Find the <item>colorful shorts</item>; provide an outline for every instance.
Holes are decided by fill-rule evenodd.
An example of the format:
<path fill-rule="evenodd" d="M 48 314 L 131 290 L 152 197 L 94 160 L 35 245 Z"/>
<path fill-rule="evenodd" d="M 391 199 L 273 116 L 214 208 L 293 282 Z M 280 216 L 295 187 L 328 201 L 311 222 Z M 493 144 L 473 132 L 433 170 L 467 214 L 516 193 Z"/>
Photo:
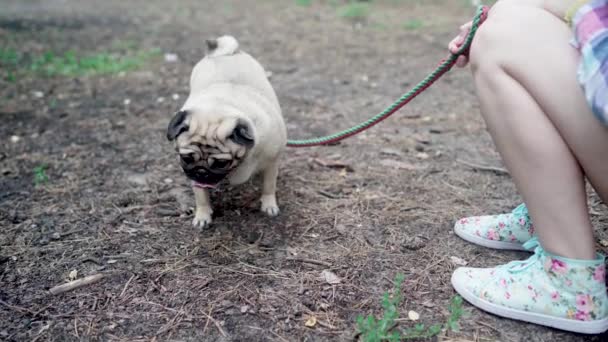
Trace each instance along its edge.
<path fill-rule="evenodd" d="M 578 80 L 584 91 L 586 99 L 593 112 L 598 119 L 606 125 L 608 125 L 608 0 L 593 0 L 580 7 L 571 20 L 574 33 L 573 45 L 580 51 L 582 58 L 577 73 Z"/>

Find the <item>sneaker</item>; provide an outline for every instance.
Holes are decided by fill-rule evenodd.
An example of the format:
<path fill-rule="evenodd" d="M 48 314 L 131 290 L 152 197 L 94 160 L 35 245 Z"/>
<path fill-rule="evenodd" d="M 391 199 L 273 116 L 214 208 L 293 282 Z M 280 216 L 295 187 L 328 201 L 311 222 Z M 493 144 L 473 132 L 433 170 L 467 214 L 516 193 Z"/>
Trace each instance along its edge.
<path fill-rule="evenodd" d="M 455 223 L 454 230 L 456 234 L 465 240 L 475 244 L 490 248 L 508 250 L 516 250 L 525 251 L 523 244 L 532 238 L 534 233 L 534 227 L 525 204 L 521 204 L 510 213 L 495 215 L 470 217 L 461 219 Z"/>
<path fill-rule="evenodd" d="M 456 269 L 451 279 L 453 287 L 466 300 L 476 307 L 496 315 L 568 331 L 587 334 L 598 334 L 608 330 L 608 299 L 605 280 L 605 257 L 599 254 L 595 260 L 575 260 L 552 255 L 544 251 L 535 237 L 524 244 L 528 248 L 534 248 L 534 254 L 527 260 L 513 262 L 493 268 L 473 268 L 463 267 Z"/>

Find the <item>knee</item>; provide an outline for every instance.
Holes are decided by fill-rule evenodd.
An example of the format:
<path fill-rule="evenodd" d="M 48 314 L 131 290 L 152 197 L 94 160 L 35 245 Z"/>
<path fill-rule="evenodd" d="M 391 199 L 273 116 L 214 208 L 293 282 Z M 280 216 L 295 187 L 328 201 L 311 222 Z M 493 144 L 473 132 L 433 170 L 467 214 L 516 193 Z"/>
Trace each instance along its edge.
<path fill-rule="evenodd" d="M 518 16 L 525 7 L 511 4 L 507 2 L 498 2 L 492 9 L 486 22 L 481 25 L 476 34 L 472 43 L 469 56 L 472 70 L 474 74 L 483 73 L 490 73 L 499 68 L 504 61 L 505 56 L 509 56 L 510 45 L 514 43 L 512 38 L 517 36 L 517 29 L 514 25 L 516 24 Z"/>

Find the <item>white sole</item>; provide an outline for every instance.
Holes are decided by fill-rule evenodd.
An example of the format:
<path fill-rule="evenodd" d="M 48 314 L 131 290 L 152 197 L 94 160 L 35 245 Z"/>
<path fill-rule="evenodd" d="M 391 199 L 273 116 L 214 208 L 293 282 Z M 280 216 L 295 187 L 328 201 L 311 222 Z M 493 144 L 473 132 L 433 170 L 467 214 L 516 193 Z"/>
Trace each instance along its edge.
<path fill-rule="evenodd" d="M 461 288 L 454 280 L 453 275 L 451 281 L 454 288 L 466 301 L 479 308 L 490 313 L 506 318 L 523 321 L 562 330 L 585 334 L 599 334 L 608 330 L 608 318 L 592 321 L 581 321 L 557 317 L 536 313 L 513 309 L 495 304 L 482 299 L 474 295 L 464 288 Z"/>
<path fill-rule="evenodd" d="M 506 242 L 504 241 L 489 240 L 469 233 L 459 228 L 458 223 L 454 227 L 454 232 L 460 237 L 465 240 L 474 244 L 489 248 L 503 250 L 508 250 L 525 251 L 532 252 L 525 249 L 521 243 Z"/>

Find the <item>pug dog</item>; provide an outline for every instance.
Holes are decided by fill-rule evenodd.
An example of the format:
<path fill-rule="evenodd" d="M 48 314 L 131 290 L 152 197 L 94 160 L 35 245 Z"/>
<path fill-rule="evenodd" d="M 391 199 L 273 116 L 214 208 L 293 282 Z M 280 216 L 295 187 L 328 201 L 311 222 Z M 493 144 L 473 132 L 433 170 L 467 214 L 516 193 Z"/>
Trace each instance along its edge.
<path fill-rule="evenodd" d="M 203 228 L 211 224 L 213 211 L 210 202 L 209 191 L 226 179 L 233 185 L 242 184 L 258 173 L 262 174 L 263 181 L 260 210 L 272 217 L 279 214 L 276 196 L 276 187 L 279 165 L 279 158 L 286 146 L 287 134 L 279 102 L 262 66 L 250 55 L 240 50 L 238 41 L 231 35 L 207 41 L 208 53 L 195 65 L 190 78 L 190 93 L 182 107 L 169 122 L 166 135 L 167 139 L 173 142 L 183 171 L 192 182 L 196 205 L 193 226 Z"/>

